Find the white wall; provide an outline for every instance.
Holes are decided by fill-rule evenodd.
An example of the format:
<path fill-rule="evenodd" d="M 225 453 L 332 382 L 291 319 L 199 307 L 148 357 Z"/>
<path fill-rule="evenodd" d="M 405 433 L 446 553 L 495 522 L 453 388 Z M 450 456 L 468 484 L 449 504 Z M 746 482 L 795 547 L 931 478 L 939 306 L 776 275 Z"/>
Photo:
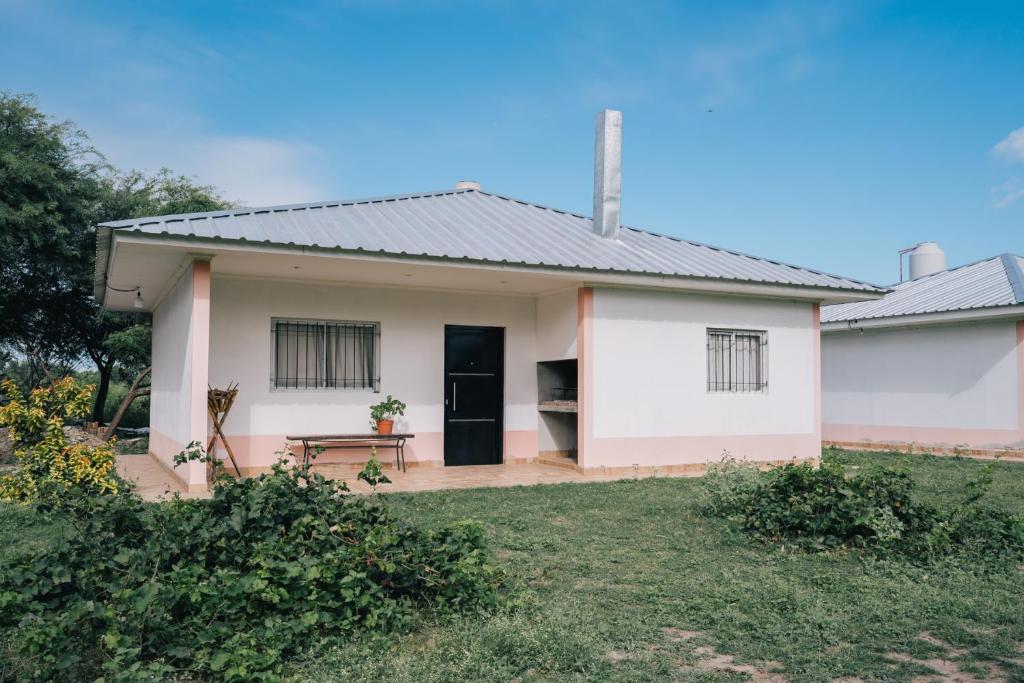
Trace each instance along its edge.
<path fill-rule="evenodd" d="M 212 290 L 210 384 L 222 387 L 233 381 L 239 382 L 239 397 L 226 423 L 226 431 L 243 454 L 251 450 L 254 467 L 271 463 L 273 450 L 282 447 L 285 434 L 364 432 L 369 431 L 369 406 L 390 393 L 409 404 L 406 416 L 395 427 L 417 434 L 407 449 L 408 460 L 443 460 L 443 359 L 445 323 L 505 327 L 505 402 L 506 458 L 535 457 L 537 432 L 534 297 L 450 293 L 409 289 L 383 289 L 234 279 L 214 276 Z M 366 390 L 270 390 L 271 319 L 275 317 L 379 322 L 381 327 L 381 394 Z"/>
<path fill-rule="evenodd" d="M 811 359 L 813 348 L 811 304 L 692 295 L 647 293 L 604 289 L 595 291 L 594 318 L 594 437 L 611 437 L 737 434 L 788 434 L 814 431 L 813 415 L 815 391 Z M 767 330 L 769 388 L 766 393 L 739 394 L 709 393 L 707 389 L 707 328 Z"/>
<path fill-rule="evenodd" d="M 736 456 L 762 460 L 816 457 L 819 451 L 815 414 L 817 395 L 815 310 L 811 304 L 772 300 L 609 289 L 594 290 L 592 358 L 592 438 L 586 437 L 585 467 L 626 463 L 643 464 L 703 462 L 720 457 L 724 449 Z M 706 341 L 708 327 L 767 331 L 769 388 L 766 393 L 740 394 L 708 393 Z"/>
<path fill-rule="evenodd" d="M 173 455 L 181 451 L 190 440 L 190 400 L 192 369 L 192 271 L 187 269 L 153 313 L 151 398 L 150 403 L 150 449 L 165 465 L 172 466 Z"/>
<path fill-rule="evenodd" d="M 547 295 L 538 296 L 536 300 L 537 358 L 541 361 L 572 359 L 577 358 L 577 336 L 578 316 L 577 305 L 578 291 L 574 288 Z"/>
<path fill-rule="evenodd" d="M 575 288 L 537 297 L 536 303 L 537 333 L 536 347 L 538 361 L 577 359 L 578 295 L 578 290 Z M 576 449 L 576 414 L 538 413 L 538 443 L 540 452 L 564 453 Z"/>
<path fill-rule="evenodd" d="M 997 322 L 951 326 L 930 326 L 910 329 L 828 333 L 822 336 L 823 418 L 826 439 L 846 440 L 851 434 L 835 425 L 923 428 L 988 431 L 1018 429 L 1019 401 L 1015 322 Z M 898 433 L 862 430 L 868 439 L 889 433 L 901 441 L 928 441 L 928 432 L 907 430 L 903 439 Z M 948 433 L 949 439 L 971 443 L 977 436 L 982 442 L 999 434 Z"/>

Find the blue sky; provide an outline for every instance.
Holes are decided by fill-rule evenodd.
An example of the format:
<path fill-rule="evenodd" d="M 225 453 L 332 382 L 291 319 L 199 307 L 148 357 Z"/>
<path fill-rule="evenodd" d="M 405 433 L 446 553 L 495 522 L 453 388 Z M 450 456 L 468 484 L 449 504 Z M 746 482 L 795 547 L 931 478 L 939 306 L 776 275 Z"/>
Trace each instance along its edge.
<path fill-rule="evenodd" d="M 228 197 L 250 205 L 383 195 L 448 188 L 458 179 L 478 179 L 485 189 L 590 215 L 594 114 L 604 106 L 624 111 L 623 219 L 624 223 L 881 283 L 896 279 L 896 250 L 926 239 L 940 242 L 953 265 L 1024 247 L 1024 2 L 677 2 L 226 2 L 67 2 L 0 0 L 0 89 L 36 93 L 44 111 L 78 122 L 116 165 L 154 170 L 165 165 L 221 187 Z"/>

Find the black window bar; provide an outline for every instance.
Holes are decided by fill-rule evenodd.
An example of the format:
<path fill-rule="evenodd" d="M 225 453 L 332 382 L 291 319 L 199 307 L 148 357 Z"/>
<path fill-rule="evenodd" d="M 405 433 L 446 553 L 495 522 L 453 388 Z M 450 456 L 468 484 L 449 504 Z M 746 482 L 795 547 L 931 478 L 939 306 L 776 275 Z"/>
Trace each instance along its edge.
<path fill-rule="evenodd" d="M 376 392 L 380 390 L 379 352 L 380 330 L 379 323 L 365 322 L 341 322 L 298 320 L 273 320 L 271 328 L 273 352 L 271 384 L 276 389 L 352 389 L 369 388 Z"/>
<path fill-rule="evenodd" d="M 768 385 L 767 360 L 767 333 L 762 331 L 728 330 L 709 329 L 707 333 L 707 391 L 712 392 L 753 393 L 765 391 Z"/>

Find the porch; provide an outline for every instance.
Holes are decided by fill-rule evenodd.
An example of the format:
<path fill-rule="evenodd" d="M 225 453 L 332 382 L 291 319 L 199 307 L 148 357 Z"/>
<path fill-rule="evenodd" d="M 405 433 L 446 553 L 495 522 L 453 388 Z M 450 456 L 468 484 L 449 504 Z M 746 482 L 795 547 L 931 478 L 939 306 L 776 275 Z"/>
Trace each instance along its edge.
<path fill-rule="evenodd" d="M 385 464 L 384 471 L 392 483 L 379 486 L 378 491 L 388 493 L 479 488 L 497 488 L 543 484 L 586 483 L 631 479 L 701 476 L 704 469 L 703 465 L 656 467 L 603 468 L 583 473 L 563 462 L 539 460 L 534 462 L 454 467 L 431 467 L 411 468 L 407 473 L 396 469 L 393 463 Z M 145 500 L 154 501 L 168 498 L 178 493 L 186 497 L 206 497 L 210 494 L 204 491 L 188 493 L 178 478 L 174 476 L 155 458 L 149 455 L 120 455 L 118 459 L 118 470 L 122 477 L 134 481 L 140 494 Z M 356 478 L 361 466 L 346 464 L 317 464 L 313 470 L 331 478 L 344 481 L 354 493 L 370 493 L 370 486 Z"/>

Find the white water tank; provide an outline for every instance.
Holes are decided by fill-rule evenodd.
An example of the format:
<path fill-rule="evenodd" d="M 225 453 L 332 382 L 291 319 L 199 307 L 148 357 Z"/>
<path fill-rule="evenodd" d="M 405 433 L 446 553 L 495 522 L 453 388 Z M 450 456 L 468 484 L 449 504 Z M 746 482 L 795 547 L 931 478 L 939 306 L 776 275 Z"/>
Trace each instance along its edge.
<path fill-rule="evenodd" d="M 909 276 L 911 280 L 947 270 L 945 254 L 935 242 L 921 242 L 909 253 Z"/>

